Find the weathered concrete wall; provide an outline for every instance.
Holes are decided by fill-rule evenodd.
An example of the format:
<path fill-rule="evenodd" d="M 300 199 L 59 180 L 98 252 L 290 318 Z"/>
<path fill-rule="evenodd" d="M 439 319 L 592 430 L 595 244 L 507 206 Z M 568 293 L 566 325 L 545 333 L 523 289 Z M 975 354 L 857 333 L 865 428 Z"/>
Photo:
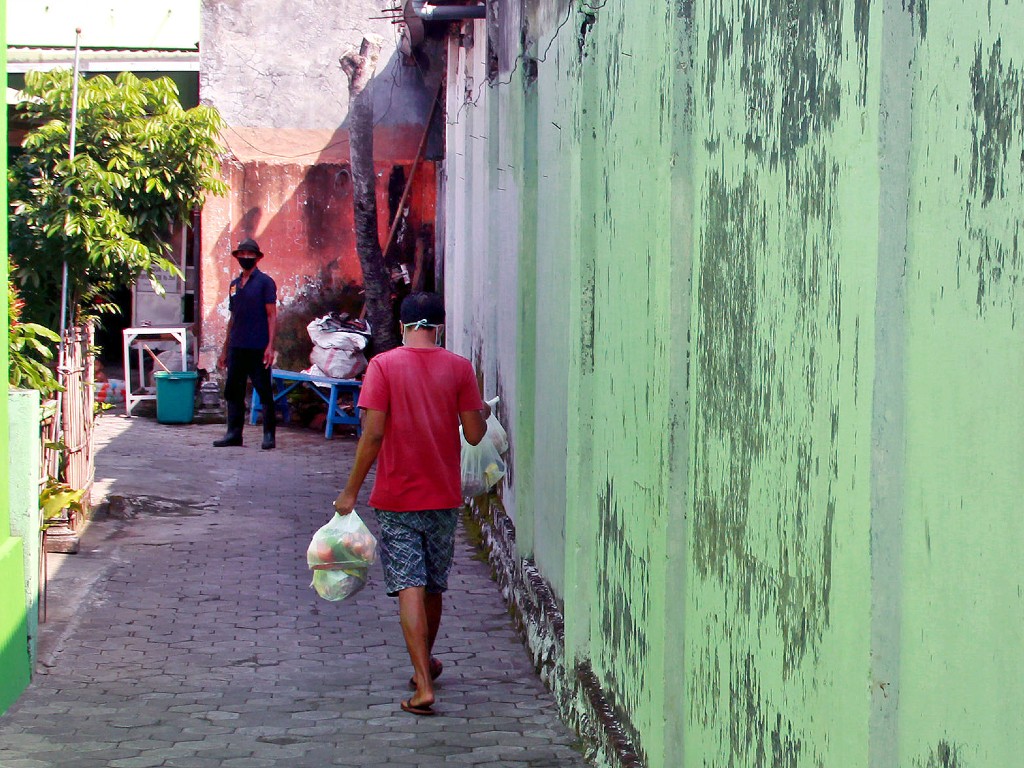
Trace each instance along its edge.
<path fill-rule="evenodd" d="M 348 115 L 348 85 L 338 59 L 350 48 L 358 48 L 365 34 L 377 34 L 385 40 L 378 68 L 379 83 L 372 87 L 376 117 L 383 125 L 406 125 L 422 122 L 429 107 L 431 94 L 416 90 L 422 81 L 416 66 L 405 66 L 395 54 L 395 30 L 376 0 L 305 0 L 285 5 L 274 0 L 202 0 L 201 88 L 203 97 L 216 105 L 230 126 L 321 131 L 333 132 Z"/>
<path fill-rule="evenodd" d="M 468 26 L 449 49 L 448 152 L 445 172 L 445 263 L 452 346 L 473 356 L 485 382 L 501 389 L 515 454 L 502 502 L 482 510 L 502 584 L 518 607 L 540 667 L 581 730 L 599 740 L 598 763 L 661 766 L 863 766 L 915 768 L 1014 764 L 1021 749 L 1022 679 L 1012 658 L 1024 634 L 1019 557 L 1023 406 L 1014 392 L 1024 363 L 1018 329 L 1024 114 L 1024 29 L 1019 4 L 845 0 L 686 0 L 665 4 L 612 0 L 599 4 L 502 2 L 489 34 L 483 22 Z"/>
<path fill-rule="evenodd" d="M 223 172 L 231 191 L 225 199 L 208 201 L 203 213 L 201 288 L 200 366 L 212 369 L 224 336 L 228 284 L 237 267 L 230 256 L 231 246 L 244 237 L 255 237 L 268 257 L 261 266 L 279 282 L 281 309 L 295 313 L 297 321 L 284 329 L 292 338 L 283 338 L 278 350 L 290 355 L 292 348 L 308 342 L 303 327 L 323 302 L 362 278 L 352 230 L 353 209 L 349 168 L 348 81 L 339 64 L 340 57 L 369 34 L 379 34 L 385 41 L 374 78 L 366 90 L 374 104 L 378 207 L 382 245 L 387 239 L 390 216 L 401 190 L 388 192 L 393 172 L 408 174 L 417 152 L 441 72 L 425 73 L 396 53 L 394 29 L 375 0 L 306 0 L 286 7 L 274 1 L 203 0 L 200 89 L 202 101 L 216 106 L 227 124 L 223 137 L 229 150 Z M 409 264 L 423 241 L 432 249 L 436 182 L 432 161 L 418 167 L 408 208 L 408 226 L 401 230 L 398 261 Z"/>

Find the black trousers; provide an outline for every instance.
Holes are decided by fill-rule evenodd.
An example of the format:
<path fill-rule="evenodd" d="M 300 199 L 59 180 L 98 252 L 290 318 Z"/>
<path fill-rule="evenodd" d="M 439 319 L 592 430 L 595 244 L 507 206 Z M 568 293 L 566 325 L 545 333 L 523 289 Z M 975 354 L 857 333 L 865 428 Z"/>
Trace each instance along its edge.
<path fill-rule="evenodd" d="M 262 405 L 264 431 L 273 432 L 276 426 L 276 413 L 274 405 L 270 368 L 263 364 L 264 349 L 233 348 L 228 349 L 227 376 L 224 391 L 224 395 L 228 408 L 228 428 L 240 428 L 244 425 L 245 411 L 246 380 L 251 380 L 254 388 L 258 394 Z"/>

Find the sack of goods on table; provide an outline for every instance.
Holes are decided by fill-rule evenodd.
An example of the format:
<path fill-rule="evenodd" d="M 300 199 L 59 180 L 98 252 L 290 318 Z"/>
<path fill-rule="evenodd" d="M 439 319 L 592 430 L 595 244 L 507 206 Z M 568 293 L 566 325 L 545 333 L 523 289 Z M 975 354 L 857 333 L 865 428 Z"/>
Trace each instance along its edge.
<path fill-rule="evenodd" d="M 352 379 L 361 375 L 368 366 L 364 351 L 370 339 L 370 327 L 366 321 L 350 317 L 346 314 L 333 313 L 313 320 L 306 327 L 314 347 L 310 356 L 311 367 L 302 372 L 309 374 L 341 379 Z"/>

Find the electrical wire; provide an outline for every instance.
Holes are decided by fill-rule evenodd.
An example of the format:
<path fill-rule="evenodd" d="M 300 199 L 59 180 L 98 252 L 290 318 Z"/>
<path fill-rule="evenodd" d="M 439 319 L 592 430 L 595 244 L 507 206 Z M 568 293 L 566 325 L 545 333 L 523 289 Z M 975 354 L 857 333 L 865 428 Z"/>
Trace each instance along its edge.
<path fill-rule="evenodd" d="M 257 146 L 250 141 L 231 125 L 226 126 L 237 138 L 254 150 L 263 155 L 284 159 L 296 159 L 323 154 L 326 151 L 340 145 L 349 143 L 350 139 L 346 136 L 323 147 L 318 149 L 303 153 L 290 155 L 286 155 L 275 153 Z"/>
<path fill-rule="evenodd" d="M 296 159 L 318 155 L 349 142 L 350 137 L 346 136 L 319 149 L 308 152 L 289 155 L 280 154 L 266 150 L 254 144 L 242 135 L 234 127 L 227 125 L 230 131 L 252 149 L 266 156 L 284 159 Z M 387 106 L 383 113 L 374 122 L 374 127 L 381 126 L 393 109 L 395 93 L 402 87 L 402 66 L 396 64 L 392 67 L 390 87 L 387 96 Z M 552 47 L 573 16 L 575 3 L 569 3 L 565 16 L 553 32 L 544 50 L 544 54 L 534 60 L 539 63 L 545 63 Z M 484 84 L 489 90 L 511 85 L 521 63 L 528 58 L 527 53 L 520 53 L 515 59 L 506 79 L 493 81 L 489 80 Z M 455 126 L 459 124 L 463 112 L 469 107 L 476 108 L 486 90 L 482 85 L 474 98 L 465 100 L 453 119 L 446 119 L 447 126 Z M 604 8 L 610 0 L 604 0 L 599 4 L 593 4 L 580 0 L 579 8 L 592 12 L 596 12 Z M 426 74 L 417 60 L 412 56 L 414 65 L 420 73 L 421 80 L 425 82 Z M 397 53 L 400 37 L 396 25 L 393 35 Z"/>
<path fill-rule="evenodd" d="M 537 63 L 545 63 L 552 47 L 565 27 L 573 16 L 574 10 L 574 3 L 569 3 L 566 14 L 555 29 L 541 57 L 534 59 Z M 510 85 L 521 62 L 528 58 L 527 53 L 520 53 L 516 58 L 506 80 L 488 81 L 484 84 L 486 88 L 493 89 Z M 454 120 L 446 119 L 446 125 L 455 126 L 459 124 L 464 110 L 468 107 L 477 107 L 485 89 L 481 86 L 475 98 L 465 100 L 456 114 Z M 580 0 L 579 7 L 595 13 L 607 5 L 610 0 L 604 0 L 599 4 L 593 4 Z"/>

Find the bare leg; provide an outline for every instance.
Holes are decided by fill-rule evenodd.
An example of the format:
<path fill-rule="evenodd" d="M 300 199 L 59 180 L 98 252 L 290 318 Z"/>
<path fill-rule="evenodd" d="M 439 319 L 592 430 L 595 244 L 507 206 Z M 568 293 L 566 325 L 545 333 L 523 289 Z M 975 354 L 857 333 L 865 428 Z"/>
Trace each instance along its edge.
<path fill-rule="evenodd" d="M 435 699 L 430 670 L 430 633 L 425 587 L 410 587 L 400 591 L 398 595 L 399 601 L 400 621 L 407 647 L 414 670 L 414 675 L 417 691 L 410 703 L 415 706 L 433 705 Z"/>
<path fill-rule="evenodd" d="M 428 652 L 431 653 L 438 633 L 442 614 L 443 602 L 443 598 L 441 593 L 427 593 L 425 596 L 425 606 L 428 629 Z"/>

